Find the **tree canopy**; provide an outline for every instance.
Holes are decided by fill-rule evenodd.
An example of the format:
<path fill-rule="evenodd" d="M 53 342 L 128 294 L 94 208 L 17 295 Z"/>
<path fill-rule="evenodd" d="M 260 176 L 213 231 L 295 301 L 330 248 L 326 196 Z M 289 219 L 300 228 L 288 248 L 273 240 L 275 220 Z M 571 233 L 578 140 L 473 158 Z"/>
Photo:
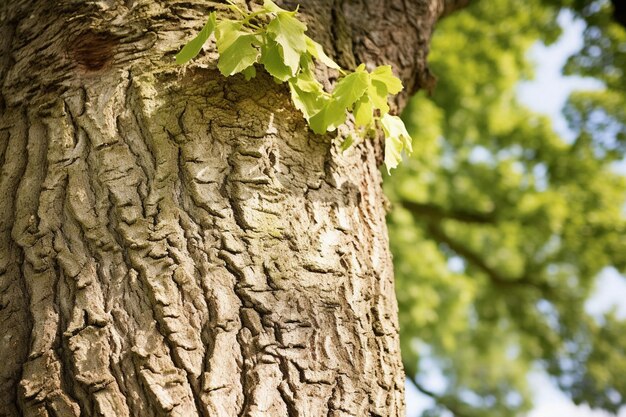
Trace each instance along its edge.
<path fill-rule="evenodd" d="M 397 279 L 403 359 L 407 374 L 421 390 L 436 399 L 436 406 L 423 415 L 440 415 L 445 408 L 457 416 L 515 416 L 531 408 L 531 394 L 528 384 L 529 371 L 540 364 L 575 402 L 615 412 L 626 403 L 626 323 L 611 309 L 601 317 L 593 317 L 584 309 L 600 273 L 608 268 L 626 273 L 626 178 L 617 167 L 626 149 L 626 34 L 610 1 L 495 0 L 479 1 L 440 22 L 431 45 L 430 66 L 439 81 L 431 96 L 422 92 L 413 98 L 402 116 L 414 140 L 415 152 L 384 185 L 392 204 L 389 227 Z M 573 92 L 563 112 L 575 137 L 566 139 L 555 132 L 549 118 L 522 105 L 515 94 L 519 81 L 533 77 L 533 65 L 527 54 L 535 42 L 555 43 L 561 31 L 556 17 L 565 10 L 585 21 L 584 48 L 569 58 L 563 73 L 591 77 L 603 83 L 601 89 Z M 435 362 L 446 377 L 446 390 L 434 391 L 423 377 L 427 364 Z"/>

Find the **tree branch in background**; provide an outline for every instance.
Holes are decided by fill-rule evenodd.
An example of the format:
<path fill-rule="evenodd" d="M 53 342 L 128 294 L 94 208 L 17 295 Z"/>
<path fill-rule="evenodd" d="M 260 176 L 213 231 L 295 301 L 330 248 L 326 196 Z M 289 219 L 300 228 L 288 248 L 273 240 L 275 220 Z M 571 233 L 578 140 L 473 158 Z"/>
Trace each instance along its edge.
<path fill-rule="evenodd" d="M 456 220 L 468 223 L 491 224 L 495 223 L 497 221 L 497 217 L 495 211 L 487 212 L 482 212 L 460 209 L 449 209 L 429 203 L 420 203 L 404 200 L 401 203 L 403 207 L 410 211 L 415 215 L 429 217 L 427 218 L 439 220 L 448 219 Z"/>
<path fill-rule="evenodd" d="M 455 417 L 471 417 L 471 413 L 459 409 L 468 406 L 462 403 L 458 403 L 459 401 L 456 399 L 451 399 L 451 398 L 439 395 L 429 390 L 419 383 L 413 375 L 407 375 L 407 377 L 416 388 L 419 391 L 423 394 L 431 398 L 440 406 L 445 408 L 451 412 Z M 459 404 L 454 404 L 450 401 L 452 400 Z"/>
<path fill-rule="evenodd" d="M 535 288 L 546 294 L 552 294 L 552 288 L 546 283 L 535 282 L 531 280 L 529 275 L 525 274 L 520 277 L 506 277 L 494 268 L 488 265 L 481 255 L 446 234 L 438 222 L 426 221 L 426 229 L 432 238 L 441 243 L 445 244 L 453 251 L 484 272 L 491 281 L 493 285 L 500 287 L 518 287 L 522 286 Z"/>

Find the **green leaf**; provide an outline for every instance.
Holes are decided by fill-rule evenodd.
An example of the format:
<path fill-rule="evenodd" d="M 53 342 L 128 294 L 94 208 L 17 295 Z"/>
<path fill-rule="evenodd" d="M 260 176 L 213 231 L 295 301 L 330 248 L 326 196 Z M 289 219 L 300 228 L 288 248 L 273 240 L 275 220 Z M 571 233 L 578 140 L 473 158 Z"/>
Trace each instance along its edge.
<path fill-rule="evenodd" d="M 337 126 L 345 122 L 347 109 L 351 109 L 354 103 L 362 97 L 368 87 L 369 81 L 369 74 L 362 69 L 357 68 L 357 71 L 346 76 L 340 79 L 333 92 L 330 101 L 327 106 L 310 120 L 310 125 L 316 133 L 321 133 L 334 130 Z"/>
<path fill-rule="evenodd" d="M 369 75 L 366 71 L 357 69 L 358 70 L 340 79 L 335 88 L 332 95 L 333 101 L 333 105 L 337 110 L 341 109 L 344 110 L 350 108 L 352 108 L 353 104 L 363 96 L 367 89 L 369 84 Z"/>
<path fill-rule="evenodd" d="M 216 25 L 215 32 L 217 47 L 219 53 L 221 54 L 227 49 L 241 36 L 249 34 L 241 30 L 243 26 L 242 22 L 231 20 L 225 20 L 220 22 Z"/>
<path fill-rule="evenodd" d="M 389 113 L 389 107 L 387 99 L 388 97 L 388 91 L 387 86 L 383 82 L 372 80 L 368 89 L 367 93 L 375 108 L 379 109 L 382 115 Z"/>
<path fill-rule="evenodd" d="M 329 95 L 323 89 L 322 85 L 316 80 L 311 72 L 308 69 L 299 73 L 298 76 L 289 80 L 289 84 L 291 92 L 292 100 L 294 104 L 304 115 L 307 121 L 326 107 L 329 99 Z M 325 128 L 320 132 L 313 130 L 317 133 L 325 133 Z"/>
<path fill-rule="evenodd" d="M 374 106 L 368 95 L 365 95 L 356 102 L 354 106 L 354 110 L 355 122 L 357 126 L 368 126 L 372 124 L 373 120 L 373 112 Z"/>
<path fill-rule="evenodd" d="M 289 82 L 292 100 L 296 108 L 298 108 L 303 114 L 307 120 L 319 112 L 324 108 L 324 103 L 317 94 L 304 91 L 298 88 L 296 84 L 291 79 Z"/>
<path fill-rule="evenodd" d="M 257 36 L 250 34 L 244 34 L 236 38 L 230 45 L 230 46 L 221 53 L 218 63 L 218 68 L 223 75 L 227 76 L 235 74 L 244 70 L 252 65 L 256 62 L 259 55 L 259 51 L 254 45 Z"/>
<path fill-rule="evenodd" d="M 291 68 L 286 66 L 281 55 L 280 47 L 274 40 L 267 38 L 265 43 L 261 46 L 261 57 L 260 61 L 264 66 L 265 68 L 272 76 L 281 81 L 287 81 L 293 76 Z"/>
<path fill-rule="evenodd" d="M 203 45 L 214 31 L 216 26 L 216 12 L 211 12 L 206 23 L 196 37 L 186 44 L 180 52 L 175 56 L 176 64 L 184 64 L 193 58 L 198 55 Z"/>
<path fill-rule="evenodd" d="M 301 55 L 300 70 L 295 78 L 298 84 L 303 90 L 311 92 L 320 92 L 330 98 L 330 94 L 326 93 L 322 85 L 317 79 L 314 73 L 314 64 L 311 56 L 307 54 Z"/>
<path fill-rule="evenodd" d="M 347 116 L 345 111 L 335 111 L 329 105 L 325 105 L 319 112 L 309 119 L 309 125 L 315 133 L 320 134 L 335 130 L 338 126 L 345 122 Z"/>
<path fill-rule="evenodd" d="M 405 150 L 409 155 L 412 151 L 411 139 L 402 120 L 399 117 L 386 114 L 381 117 L 380 121 L 385 135 L 385 164 L 389 174 L 391 169 L 396 168 L 400 161 L 403 150 Z"/>
<path fill-rule="evenodd" d="M 285 11 L 285 10 L 276 5 L 272 0 L 265 0 L 263 6 L 263 10 L 264 8 L 267 12 L 271 12 L 276 13 Z"/>
<path fill-rule="evenodd" d="M 322 46 L 309 37 L 305 36 L 306 38 L 307 52 L 328 67 L 337 70 L 341 70 L 341 67 L 330 58 L 324 51 Z"/>
<path fill-rule="evenodd" d="M 256 77 L 256 69 L 254 65 L 252 65 L 242 71 L 242 73 L 247 81 L 251 80 L 251 79 Z"/>
<path fill-rule="evenodd" d="M 284 63 L 292 70 L 292 75 L 295 76 L 300 66 L 300 57 L 306 50 L 306 42 L 304 33 L 306 30 L 306 25 L 295 18 L 292 12 L 279 12 L 276 17 L 268 25 L 266 29 L 267 33 L 271 34 L 276 42 L 281 46 L 282 55 Z"/>
<path fill-rule="evenodd" d="M 392 74 L 391 66 L 386 65 L 377 67 L 370 75 L 370 84 L 367 93 L 375 108 L 380 110 L 381 115 L 387 114 L 389 111 L 388 98 L 389 93 L 396 94 L 403 89 L 401 81 Z"/>
<path fill-rule="evenodd" d="M 393 75 L 392 70 L 390 65 L 385 65 L 383 66 L 378 66 L 375 70 L 371 72 L 370 76 L 373 82 L 375 81 L 383 83 L 386 87 L 389 94 L 396 94 L 403 90 L 403 86 L 401 82 L 398 78 Z"/>

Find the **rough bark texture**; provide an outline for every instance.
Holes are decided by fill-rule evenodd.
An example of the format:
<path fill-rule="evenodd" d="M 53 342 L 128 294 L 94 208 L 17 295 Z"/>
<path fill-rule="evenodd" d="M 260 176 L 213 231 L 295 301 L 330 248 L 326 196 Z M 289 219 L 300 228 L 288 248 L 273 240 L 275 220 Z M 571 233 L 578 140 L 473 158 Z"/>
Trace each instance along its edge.
<path fill-rule="evenodd" d="M 238 77 L 223 78 L 215 69 L 215 53 L 210 50 L 186 69 L 174 66 L 172 55 L 200 28 L 210 7 L 225 8 L 203 0 L 165 1 L 141 0 L 3 0 L 0 10 L 0 416 L 403 416 L 403 378 L 398 347 L 398 327 L 379 173 L 380 144 L 372 140 L 340 155 L 328 137 L 313 135 L 290 102 L 288 91 L 263 73 L 249 83 Z M 432 24 L 444 8 L 443 0 L 349 1 L 302 1 L 301 11 L 313 37 L 327 46 L 343 65 L 392 63 L 410 91 L 430 83 L 425 61 Z M 331 84 L 333 74 L 319 73 Z"/>

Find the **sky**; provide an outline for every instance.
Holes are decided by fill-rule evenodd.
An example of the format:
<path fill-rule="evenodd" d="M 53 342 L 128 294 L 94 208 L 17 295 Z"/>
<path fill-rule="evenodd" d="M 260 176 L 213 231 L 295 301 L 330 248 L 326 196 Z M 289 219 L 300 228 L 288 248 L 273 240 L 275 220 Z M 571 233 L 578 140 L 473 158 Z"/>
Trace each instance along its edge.
<path fill-rule="evenodd" d="M 535 63 L 536 73 L 535 79 L 520 83 L 518 90 L 518 97 L 520 101 L 535 111 L 547 114 L 551 117 L 555 131 L 565 138 L 573 140 L 573 133 L 568 129 L 566 121 L 561 112 L 569 94 L 574 90 L 587 89 L 599 89 L 603 86 L 600 81 L 590 78 L 584 78 L 576 76 L 563 76 L 561 70 L 568 57 L 580 49 L 583 42 L 582 35 L 585 25 L 582 20 L 574 20 L 572 14 L 568 12 L 561 12 L 558 20 L 564 32 L 556 43 L 547 47 L 539 42 L 531 48 L 530 59 Z"/>
<path fill-rule="evenodd" d="M 577 51 L 582 45 L 583 22 L 574 20 L 572 14 L 563 12 L 559 15 L 559 22 L 564 30 L 561 38 L 554 44 L 547 47 L 539 42 L 530 50 L 530 57 L 536 64 L 535 79 L 520 83 L 518 90 L 518 99 L 535 111 L 547 114 L 551 117 L 555 131 L 565 138 L 573 141 L 574 135 L 569 129 L 561 111 L 570 93 L 578 89 L 598 89 L 603 87 L 599 81 L 587 78 L 562 76 L 561 70 L 568 56 Z M 613 414 L 591 409 L 586 406 L 577 406 L 562 393 L 550 379 L 547 374 L 539 368 L 529 376 L 530 385 L 533 389 L 535 406 L 527 417 L 609 417 Z M 626 319 L 626 278 L 618 274 L 615 270 L 608 268 L 602 272 L 597 281 L 595 294 L 588 300 L 585 306 L 588 312 L 594 316 L 599 317 L 612 307 L 616 307 L 618 316 Z M 418 391 L 408 382 L 406 386 L 407 400 L 407 417 L 418 417 L 422 411 L 433 404 L 432 400 Z M 445 379 L 434 365 L 426 363 L 422 382 L 428 387 L 436 391 L 445 386 Z M 626 409 L 623 409 L 617 417 L 626 417 Z"/>

